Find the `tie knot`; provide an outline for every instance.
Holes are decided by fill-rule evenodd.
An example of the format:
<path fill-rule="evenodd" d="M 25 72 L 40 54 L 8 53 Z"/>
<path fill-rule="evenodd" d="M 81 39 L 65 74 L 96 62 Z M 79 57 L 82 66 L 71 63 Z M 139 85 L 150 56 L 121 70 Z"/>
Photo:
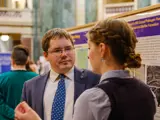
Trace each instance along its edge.
<path fill-rule="evenodd" d="M 65 75 L 63 74 L 61 74 L 59 75 L 60 79 L 64 79 L 65 77 Z"/>

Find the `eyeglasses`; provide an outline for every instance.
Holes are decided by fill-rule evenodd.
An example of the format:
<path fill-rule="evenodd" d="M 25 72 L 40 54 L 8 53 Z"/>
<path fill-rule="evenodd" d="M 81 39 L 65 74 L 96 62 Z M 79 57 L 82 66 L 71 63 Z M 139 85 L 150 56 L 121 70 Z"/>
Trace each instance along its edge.
<path fill-rule="evenodd" d="M 57 48 L 53 50 L 47 52 L 53 54 L 60 55 L 64 52 L 67 54 L 71 53 L 74 49 L 74 47 L 68 46 L 64 48 Z"/>

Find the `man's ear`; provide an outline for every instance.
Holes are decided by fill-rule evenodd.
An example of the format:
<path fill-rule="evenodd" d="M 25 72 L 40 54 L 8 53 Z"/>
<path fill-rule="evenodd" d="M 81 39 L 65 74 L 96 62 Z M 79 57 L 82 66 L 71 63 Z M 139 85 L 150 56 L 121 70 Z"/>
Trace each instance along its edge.
<path fill-rule="evenodd" d="M 11 65 L 13 66 L 15 63 L 13 59 L 11 57 Z"/>
<path fill-rule="evenodd" d="M 48 53 L 44 51 L 43 54 L 43 55 L 48 62 Z"/>

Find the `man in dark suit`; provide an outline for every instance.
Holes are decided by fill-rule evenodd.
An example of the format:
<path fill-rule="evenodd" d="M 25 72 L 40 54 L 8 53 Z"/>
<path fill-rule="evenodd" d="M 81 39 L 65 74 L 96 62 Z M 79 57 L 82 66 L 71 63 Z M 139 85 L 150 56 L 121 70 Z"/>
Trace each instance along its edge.
<path fill-rule="evenodd" d="M 41 118 L 43 120 L 70 120 L 72 119 L 73 111 L 73 107 L 76 100 L 84 90 L 88 89 L 94 86 L 99 83 L 100 75 L 95 74 L 88 70 L 83 69 L 79 69 L 74 66 L 75 62 L 75 57 L 74 44 L 70 34 L 68 33 L 64 30 L 57 28 L 48 31 L 44 36 L 42 40 L 42 46 L 46 60 L 50 62 L 51 68 L 51 70 L 47 73 L 43 75 L 41 75 L 31 80 L 26 82 L 24 85 L 22 96 L 22 99 L 28 103 L 38 114 Z"/>

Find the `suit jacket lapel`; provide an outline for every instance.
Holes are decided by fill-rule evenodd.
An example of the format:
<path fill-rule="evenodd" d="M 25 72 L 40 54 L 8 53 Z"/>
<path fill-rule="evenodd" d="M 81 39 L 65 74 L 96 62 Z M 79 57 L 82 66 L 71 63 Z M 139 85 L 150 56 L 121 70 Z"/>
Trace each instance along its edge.
<path fill-rule="evenodd" d="M 85 77 L 83 73 L 85 72 L 83 70 L 79 70 L 79 69 L 75 67 L 74 70 L 74 104 L 75 102 L 80 95 L 85 89 L 85 78 L 84 80 Z"/>
<path fill-rule="evenodd" d="M 45 119 L 43 118 L 44 116 L 43 112 L 44 113 L 43 109 L 44 111 L 43 104 L 43 99 L 45 87 L 50 73 L 49 71 L 48 73 L 40 77 L 42 78 L 37 81 L 37 86 L 36 84 L 37 88 L 34 89 L 36 89 L 35 92 L 35 98 L 36 102 L 35 100 L 36 106 L 36 110 L 38 114 L 39 114 L 42 119 Z"/>

